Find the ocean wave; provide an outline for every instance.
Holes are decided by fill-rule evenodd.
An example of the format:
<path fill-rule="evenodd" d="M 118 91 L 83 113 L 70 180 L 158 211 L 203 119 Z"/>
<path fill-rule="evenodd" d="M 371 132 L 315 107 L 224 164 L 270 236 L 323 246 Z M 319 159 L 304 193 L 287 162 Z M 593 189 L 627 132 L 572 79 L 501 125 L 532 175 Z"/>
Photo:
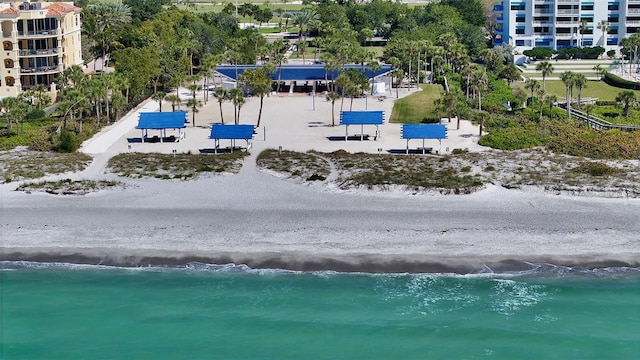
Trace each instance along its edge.
<path fill-rule="evenodd" d="M 605 278 L 640 277 L 640 267 L 612 267 L 592 268 L 563 266 L 545 263 L 538 264 L 528 263 L 531 268 L 526 270 L 512 271 L 493 271 L 489 267 L 485 267 L 477 273 L 462 274 L 450 273 L 379 273 L 357 272 L 342 272 L 330 270 L 322 271 L 301 271 L 284 269 L 252 268 L 244 264 L 213 264 L 193 262 L 182 265 L 150 266 L 138 266 L 134 267 L 56 262 L 8 261 L 0 261 L 0 271 L 8 271 L 24 269 L 51 269 L 84 271 L 91 270 L 150 271 L 154 272 L 173 271 L 194 271 L 228 273 L 241 273 L 261 275 L 299 274 L 323 277 L 340 276 L 366 276 L 395 278 L 400 277 L 437 278 L 441 277 L 448 278 L 470 278 L 474 279 L 481 278 L 494 279 L 561 278 L 579 277 L 598 278 Z"/>

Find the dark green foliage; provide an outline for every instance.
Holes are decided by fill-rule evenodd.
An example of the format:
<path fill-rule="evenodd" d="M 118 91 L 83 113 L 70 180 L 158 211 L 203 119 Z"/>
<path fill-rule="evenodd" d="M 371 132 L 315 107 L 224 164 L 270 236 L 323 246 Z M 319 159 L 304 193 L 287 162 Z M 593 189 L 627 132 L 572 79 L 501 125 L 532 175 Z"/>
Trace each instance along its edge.
<path fill-rule="evenodd" d="M 486 22 L 486 18 L 484 16 L 484 10 L 482 5 L 480 1 L 476 0 L 441 0 L 440 4 L 451 6 L 457 9 L 460 14 L 465 22 L 472 25 L 479 27 L 484 26 Z"/>
<path fill-rule="evenodd" d="M 142 22 L 151 18 L 155 15 L 163 11 L 163 5 L 169 5 L 170 0 L 123 0 L 123 4 L 127 5 L 131 8 L 132 22 L 134 25 Z"/>
<path fill-rule="evenodd" d="M 620 171 L 619 169 L 610 166 L 604 163 L 600 162 L 590 162 L 586 161 L 581 163 L 572 170 L 578 173 L 587 174 L 594 176 L 608 176 Z"/>
<path fill-rule="evenodd" d="M 603 80 L 608 84 L 612 86 L 622 88 L 636 90 L 640 90 L 640 83 L 627 80 L 619 77 L 611 73 L 608 72 L 604 74 Z"/>
<path fill-rule="evenodd" d="M 549 48 L 539 47 L 535 47 L 534 49 L 522 51 L 525 56 L 531 57 L 537 60 L 544 59 L 549 59 L 553 54 L 553 50 Z"/>
<path fill-rule="evenodd" d="M 45 112 L 43 110 L 39 109 L 34 109 L 27 113 L 27 114 L 25 118 L 27 120 L 34 120 L 42 118 L 45 116 Z"/>
<path fill-rule="evenodd" d="M 59 138 L 58 152 L 69 153 L 75 152 L 79 146 L 77 138 L 75 134 L 65 129 L 61 131 Z"/>
<path fill-rule="evenodd" d="M 564 48 L 557 51 L 558 57 L 562 59 L 571 59 L 575 58 L 586 59 L 596 59 L 605 52 L 604 48 L 600 46 L 595 47 L 573 48 Z"/>

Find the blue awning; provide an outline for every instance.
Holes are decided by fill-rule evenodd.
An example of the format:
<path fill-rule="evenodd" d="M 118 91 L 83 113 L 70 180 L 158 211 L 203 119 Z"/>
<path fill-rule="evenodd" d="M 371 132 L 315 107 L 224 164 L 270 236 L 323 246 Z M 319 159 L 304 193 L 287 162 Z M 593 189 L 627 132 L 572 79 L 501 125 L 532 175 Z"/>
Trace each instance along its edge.
<path fill-rule="evenodd" d="M 276 67 L 275 71 L 270 74 L 271 79 L 275 81 L 279 79 L 282 81 L 321 81 L 327 79 L 331 80 L 336 78 L 340 75 L 340 70 L 332 71 L 327 69 L 324 64 L 315 64 L 313 65 L 282 65 L 282 67 Z M 221 65 L 216 68 L 217 72 L 232 79 L 236 80 L 236 76 L 239 77 L 247 69 L 261 68 L 261 65 Z M 363 70 L 369 78 L 377 77 L 386 74 L 391 71 L 391 65 L 381 65 L 380 69 L 373 72 L 366 66 L 362 67 L 362 65 L 352 64 L 344 66 L 344 70 L 350 69 Z"/>
<path fill-rule="evenodd" d="M 230 124 L 213 124 L 210 135 L 210 139 L 214 139 L 249 140 L 253 139 L 254 129 L 254 125 L 248 124 L 240 124 L 236 125 Z"/>
<path fill-rule="evenodd" d="M 342 111 L 341 114 L 340 121 L 341 125 L 382 125 L 384 122 L 384 111 Z"/>
<path fill-rule="evenodd" d="M 178 129 L 185 128 L 185 123 L 187 115 L 186 111 L 178 111 L 174 112 L 146 112 L 140 113 L 137 129 L 151 129 L 155 130 L 162 129 Z"/>

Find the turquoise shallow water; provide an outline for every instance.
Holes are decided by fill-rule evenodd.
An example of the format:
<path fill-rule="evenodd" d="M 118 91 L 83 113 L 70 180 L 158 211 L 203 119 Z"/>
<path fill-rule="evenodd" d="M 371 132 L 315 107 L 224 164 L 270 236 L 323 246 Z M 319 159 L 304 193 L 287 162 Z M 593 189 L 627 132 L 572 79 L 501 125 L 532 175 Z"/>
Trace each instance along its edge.
<path fill-rule="evenodd" d="M 462 359 L 637 359 L 640 352 L 640 269 L 585 271 L 551 270 L 533 274 L 491 276 L 395 275 L 296 273 L 276 271 L 254 271 L 239 267 L 212 267 L 198 265 L 188 269 L 116 269 L 70 266 L 6 265 L 0 276 L 0 359 Z"/>

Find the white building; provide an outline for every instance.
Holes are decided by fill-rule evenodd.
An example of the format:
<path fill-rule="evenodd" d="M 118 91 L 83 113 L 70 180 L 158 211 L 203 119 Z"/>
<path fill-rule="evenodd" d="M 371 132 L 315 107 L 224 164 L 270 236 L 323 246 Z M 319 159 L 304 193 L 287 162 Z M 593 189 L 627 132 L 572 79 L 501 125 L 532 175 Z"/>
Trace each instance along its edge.
<path fill-rule="evenodd" d="M 497 20 L 497 37 L 494 44 L 506 43 L 512 45 L 520 52 L 535 47 L 548 47 L 556 50 L 568 47 L 601 46 L 607 50 L 617 50 L 620 40 L 636 32 L 640 27 L 640 0 L 495 0 L 493 9 Z M 604 19 L 608 24 L 608 32 L 604 29 L 599 29 L 599 25 Z M 583 21 L 586 25 L 586 30 L 580 31 Z"/>

